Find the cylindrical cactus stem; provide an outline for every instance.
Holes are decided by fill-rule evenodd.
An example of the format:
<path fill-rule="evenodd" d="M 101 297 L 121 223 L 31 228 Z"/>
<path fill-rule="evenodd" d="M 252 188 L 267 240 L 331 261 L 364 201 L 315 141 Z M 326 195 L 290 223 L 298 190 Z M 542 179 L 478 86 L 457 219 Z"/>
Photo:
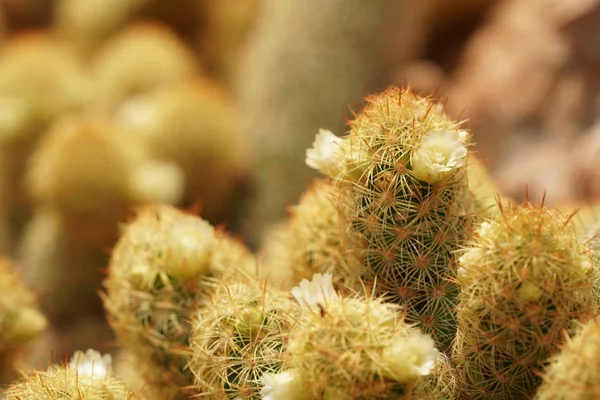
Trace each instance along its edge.
<path fill-rule="evenodd" d="M 296 324 L 298 305 L 289 297 L 289 293 L 270 289 L 257 279 L 249 276 L 241 277 L 225 276 L 216 283 L 209 302 L 196 313 L 193 322 L 193 332 L 190 342 L 191 359 L 189 367 L 196 377 L 195 385 L 198 390 L 211 398 L 246 399 L 260 399 L 261 381 L 263 373 L 278 373 L 281 369 L 285 350 L 291 328 Z M 232 283 L 232 278 L 239 282 Z"/>
<path fill-rule="evenodd" d="M 459 327 L 453 353 L 453 361 L 457 368 L 460 392 L 467 399 L 528 399 L 533 397 L 540 382 L 538 372 L 549 357 L 556 352 L 566 330 L 571 329 L 575 320 L 585 321 L 597 313 L 599 300 L 598 290 L 599 272 L 592 264 L 591 251 L 587 246 L 582 245 L 569 220 L 556 211 L 528 204 L 503 209 L 492 219 L 481 224 L 476 231 L 476 235 L 460 259 L 458 277 L 461 288 L 460 301 L 457 311 Z"/>
<path fill-rule="evenodd" d="M 292 293 L 302 307 L 298 322 L 291 331 L 286 356 L 285 371 L 279 374 L 269 373 L 263 377 L 263 395 L 276 399 L 408 399 L 421 378 L 430 375 L 440 355 L 432 339 L 412 326 L 405 324 L 395 305 L 384 303 L 381 298 L 353 296 L 349 297 L 340 296 L 333 287 L 333 277 L 329 274 L 315 274 L 311 281 L 303 280 L 298 287 L 292 288 Z M 424 385 L 422 394 L 428 391 Z"/>
<path fill-rule="evenodd" d="M 332 273 L 335 279 L 334 285 L 339 289 L 359 286 L 358 279 L 363 271 L 359 253 L 354 251 L 353 245 L 343 234 L 343 226 L 340 213 L 332 200 L 333 189 L 329 179 L 320 179 L 313 182 L 302 196 L 298 204 L 290 209 L 290 219 L 271 233 L 268 239 L 264 241 L 260 254 L 261 264 L 261 273 L 268 278 L 270 283 L 289 289 L 304 279 L 309 279 L 316 273 Z"/>
<path fill-rule="evenodd" d="M 600 397 L 600 319 L 593 319 L 579 328 L 576 334 L 569 338 L 558 353 L 552 357 L 543 374 L 543 382 L 535 396 L 535 400 L 591 400 Z"/>
<path fill-rule="evenodd" d="M 39 400 L 52 399 L 109 400 L 143 400 L 126 387 L 124 383 L 112 376 L 110 355 L 103 355 L 92 350 L 84 352 L 76 352 L 67 366 L 52 365 L 45 371 L 34 371 L 25 375 L 20 381 L 13 384 L 5 391 L 7 400 L 19 400 L 24 399 Z"/>
<path fill-rule="evenodd" d="M 255 263 L 251 254 L 240 244 L 222 232 L 217 231 L 204 220 L 167 206 L 150 206 L 141 210 L 139 214 L 125 229 L 113 252 L 109 268 L 109 275 L 105 282 L 106 290 L 104 301 L 110 322 L 120 342 L 139 363 L 142 376 L 161 399 L 187 398 L 182 389 L 194 384 L 194 377 L 187 367 L 190 358 L 184 350 L 188 344 L 192 317 L 202 305 L 212 286 L 207 283 L 208 278 L 221 276 L 231 270 L 254 271 Z"/>
<path fill-rule="evenodd" d="M 47 319 L 38 309 L 33 295 L 14 271 L 12 263 L 7 259 L 0 259 L 0 384 L 8 383 L 16 374 L 15 364 L 20 357 L 25 344 L 40 335 L 47 327 Z"/>
<path fill-rule="evenodd" d="M 379 294 L 388 296 L 392 301 L 402 305 L 409 323 L 416 323 L 424 332 L 432 335 L 443 351 L 448 349 L 456 331 L 455 311 L 458 289 L 456 282 L 456 253 L 468 233 L 473 211 L 472 198 L 467 186 L 466 160 L 471 135 L 444 114 L 442 105 L 429 98 L 418 97 L 409 89 L 392 87 L 382 93 L 368 97 L 364 109 L 350 124 L 351 130 L 348 137 L 338 138 L 323 129 L 318 135 L 313 148 L 307 152 L 307 164 L 334 178 L 336 190 L 336 205 L 342 213 L 348 237 L 357 236 L 361 244 L 352 251 L 359 252 L 365 269 L 364 280 L 370 284 L 375 284 Z"/>

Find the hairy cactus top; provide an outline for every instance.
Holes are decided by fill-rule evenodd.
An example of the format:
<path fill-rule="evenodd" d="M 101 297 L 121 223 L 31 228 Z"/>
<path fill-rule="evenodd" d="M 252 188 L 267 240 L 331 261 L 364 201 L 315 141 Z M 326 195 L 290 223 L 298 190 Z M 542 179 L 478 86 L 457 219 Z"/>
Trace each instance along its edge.
<path fill-rule="evenodd" d="M 530 398 L 539 384 L 538 371 L 549 356 L 556 352 L 564 331 L 571 328 L 574 320 L 586 321 L 598 311 L 598 286 L 600 275 L 593 266 L 590 249 L 581 244 L 568 219 L 557 212 L 527 204 L 523 206 L 514 206 L 499 213 L 492 219 L 480 225 L 473 241 L 461 258 L 458 276 L 462 288 L 458 310 L 459 329 L 453 357 L 458 369 L 462 393 L 471 398 Z"/>
<path fill-rule="evenodd" d="M 27 375 L 20 381 L 10 386 L 6 391 L 7 400 L 51 400 L 68 399 L 91 400 L 135 400 L 139 398 L 120 381 L 111 376 L 111 358 L 107 355 L 103 356 L 93 350 L 89 350 L 85 353 L 77 351 L 68 365 L 64 366 L 53 365 L 46 371 L 36 371 Z"/>
<path fill-rule="evenodd" d="M 234 270 L 253 271 L 255 265 L 252 257 L 245 248 L 222 232 L 217 231 L 204 220 L 167 206 L 151 206 L 142 210 L 134 221 L 128 225 L 114 250 L 109 268 L 109 276 L 105 283 L 107 290 L 104 300 L 110 322 L 123 346 L 143 365 L 142 372 L 149 384 L 165 392 L 164 397 L 168 398 L 193 383 L 194 378 L 186 367 L 188 361 L 184 349 L 188 346 L 191 320 L 199 308 L 205 304 L 211 292 L 210 278 L 217 278 Z"/>

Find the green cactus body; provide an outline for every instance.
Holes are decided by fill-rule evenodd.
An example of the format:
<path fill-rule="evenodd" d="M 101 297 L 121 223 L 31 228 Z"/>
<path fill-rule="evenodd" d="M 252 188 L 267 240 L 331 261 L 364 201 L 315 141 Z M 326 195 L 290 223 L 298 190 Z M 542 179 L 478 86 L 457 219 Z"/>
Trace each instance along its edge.
<path fill-rule="evenodd" d="M 465 238 L 473 211 L 465 167 L 469 135 L 443 113 L 442 106 L 427 98 L 418 97 L 409 90 L 392 87 L 383 93 L 369 97 L 363 111 L 350 123 L 351 129 L 349 137 L 336 139 L 339 148 L 327 168 L 326 159 L 319 159 L 319 148 L 307 158 L 307 163 L 326 169 L 335 177 L 334 184 L 339 192 L 335 201 L 342 213 L 348 236 L 357 236 L 362 243 L 355 251 L 360 252 L 365 269 L 364 278 L 367 283 L 375 283 L 379 294 L 386 294 L 393 301 L 404 306 L 408 323 L 416 323 L 424 332 L 432 335 L 443 350 L 448 349 L 456 331 L 455 311 L 458 289 L 455 279 L 456 265 L 455 252 Z"/>
<path fill-rule="evenodd" d="M 18 382 L 12 384 L 5 392 L 7 400 L 65 400 L 69 399 L 88 400 L 143 400 L 130 390 L 119 380 L 113 377 L 110 371 L 110 356 L 101 357 L 98 353 L 89 350 L 85 353 L 76 352 L 69 365 L 64 366 L 52 365 L 45 371 L 34 371 L 27 374 Z"/>
<path fill-rule="evenodd" d="M 492 219 L 480 225 L 473 240 L 461 258 L 458 277 L 461 287 L 460 303 L 457 310 L 459 327 L 453 353 L 453 361 L 457 367 L 461 394 L 468 399 L 523 399 L 532 398 L 540 382 L 538 372 L 549 357 L 558 350 L 565 329 L 571 329 L 575 320 L 584 321 L 596 314 L 598 307 L 598 271 L 592 266 L 591 251 L 581 244 L 568 219 L 557 212 L 527 204 L 503 210 Z"/>
<path fill-rule="evenodd" d="M 289 298 L 288 293 L 281 293 L 267 288 L 254 278 L 249 277 L 235 284 L 226 284 L 232 281 L 227 277 L 217 283 L 209 304 L 199 310 L 193 320 L 194 330 L 190 345 L 191 359 L 189 367 L 196 377 L 196 387 L 210 399 L 260 399 L 261 378 L 264 373 L 278 373 L 282 365 L 282 354 L 286 347 L 290 329 L 296 322 L 297 304 Z"/>
<path fill-rule="evenodd" d="M 573 337 L 567 339 L 560 352 L 551 358 L 550 362 L 544 373 L 544 381 L 535 396 L 535 400 L 591 400 L 600 398 L 600 320 L 596 319 L 590 321 L 583 325 Z"/>
<path fill-rule="evenodd" d="M 286 358 L 286 370 L 295 374 L 302 389 L 293 399 L 408 399 L 422 377 L 427 380 L 439 355 L 430 337 L 424 335 L 412 326 L 406 325 L 395 306 L 376 298 L 350 297 L 346 298 L 330 295 L 322 301 L 307 308 L 291 333 Z M 421 396 L 434 395 L 436 385 L 431 381 L 422 383 L 419 389 Z M 328 293 L 326 289 L 308 290 L 318 297 L 319 292 Z M 453 378 L 450 374 L 441 379 Z M 299 294 L 293 289 L 294 296 Z"/>
<path fill-rule="evenodd" d="M 0 166 L 2 186 L 2 202 L 6 208 L 10 229 L 13 236 L 18 238 L 31 212 L 32 207 L 23 183 L 29 157 L 33 151 L 41 134 L 58 115 L 65 112 L 80 109 L 88 103 L 91 95 L 90 84 L 83 72 L 83 67 L 67 46 L 48 35 L 41 33 L 20 34 L 10 40 L 2 50 L 0 68 Z"/>
<path fill-rule="evenodd" d="M 33 294 L 25 286 L 13 270 L 13 264 L 8 259 L 0 259 L 0 385 L 8 382 L 15 373 L 15 364 L 20 356 L 20 352 L 24 345 L 42 333 L 47 327 L 46 317 L 39 311 L 35 303 Z"/>
<path fill-rule="evenodd" d="M 108 313 L 109 321 L 121 343 L 142 367 L 142 376 L 161 399 L 188 398 L 181 390 L 193 384 L 195 378 L 186 367 L 189 358 L 184 349 L 188 346 L 191 318 L 204 303 L 211 290 L 208 278 L 217 277 L 233 269 L 252 270 L 255 266 L 252 257 L 244 247 L 221 232 L 216 232 L 206 221 L 167 206 L 153 206 L 143 209 L 134 221 L 127 226 L 113 253 L 109 268 L 109 276 L 105 282 L 106 292 L 104 303 Z"/>
<path fill-rule="evenodd" d="M 98 53 L 91 62 L 92 75 L 96 83 L 97 94 L 96 99 L 100 107 L 112 110 L 125 100 L 134 96 L 189 79 L 197 73 L 198 67 L 193 54 L 168 27 L 156 23 L 140 23 L 128 28 L 110 40 Z"/>
<path fill-rule="evenodd" d="M 509 199 L 502 195 L 500 189 L 490 176 L 485 165 L 475 154 L 470 153 L 467 167 L 467 174 L 470 191 L 474 197 L 477 214 L 480 219 L 492 217 L 494 212 L 498 212 L 497 202 L 500 201 L 504 204 L 508 204 Z"/>
<path fill-rule="evenodd" d="M 329 180 L 322 179 L 314 181 L 311 187 L 303 194 L 298 205 L 291 208 L 291 216 L 290 220 L 273 232 L 271 237 L 265 241 L 261 254 L 263 272 L 273 284 L 277 284 L 283 288 L 290 289 L 303 279 L 309 279 L 316 273 L 334 273 L 335 284 L 338 289 L 359 286 L 358 278 L 363 270 L 359 255 L 352 251 L 353 247 L 343 235 L 343 225 L 340 214 L 332 201 L 332 195 L 333 189 Z"/>
<path fill-rule="evenodd" d="M 184 208 L 200 202 L 202 217 L 213 224 L 225 223 L 229 217 L 233 218 L 244 209 L 238 204 L 232 204 L 236 199 L 240 178 L 246 169 L 245 153 L 236 134 L 236 112 L 231 98 L 219 87 L 206 80 L 197 78 L 184 83 L 170 86 L 144 96 L 140 96 L 124 104 L 117 113 L 118 120 L 123 129 L 143 138 L 148 142 L 151 154 L 158 159 L 176 164 L 183 172 L 187 183 L 180 203 Z"/>

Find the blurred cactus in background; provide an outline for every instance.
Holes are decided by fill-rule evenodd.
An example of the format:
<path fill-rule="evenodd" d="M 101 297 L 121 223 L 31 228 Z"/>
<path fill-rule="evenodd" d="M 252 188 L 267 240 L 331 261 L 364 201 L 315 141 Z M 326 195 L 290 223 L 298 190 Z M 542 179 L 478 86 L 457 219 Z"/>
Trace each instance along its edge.
<path fill-rule="evenodd" d="M 145 95 L 138 96 L 125 103 L 116 113 L 116 119 L 123 130 L 146 141 L 154 158 L 178 165 L 185 177 L 185 186 L 183 196 L 177 204 L 187 208 L 195 204 L 199 205 L 202 217 L 214 224 L 228 223 L 228 228 L 233 229 L 232 224 L 236 225 L 243 216 L 248 162 L 238 130 L 236 109 L 229 94 L 217 85 L 206 79 L 198 78 L 161 89 Z"/>
<path fill-rule="evenodd" d="M 2 203 L 5 205 L 13 240 L 17 240 L 31 212 L 31 207 L 23 182 L 24 175 L 29 157 L 42 133 L 50 124 L 52 120 L 63 113 L 82 108 L 88 104 L 91 95 L 90 84 L 81 65 L 69 47 L 46 34 L 41 32 L 20 35 L 11 39 L 1 51 L 0 76 L 0 156 L 2 179 Z"/>
<path fill-rule="evenodd" d="M 156 23 L 140 23 L 125 29 L 105 44 L 91 61 L 91 75 L 95 81 L 96 99 L 98 106 L 104 109 L 113 110 L 129 98 L 177 83 L 182 82 L 194 76 L 199 70 L 195 57 L 189 48 L 166 26 Z"/>
<path fill-rule="evenodd" d="M 256 242 L 260 233 L 285 216 L 285 207 L 296 203 L 300 194 L 313 175 L 310 170 L 298 168 L 302 161 L 302 153 L 298 151 L 309 146 L 313 138 L 312 133 L 323 127 L 339 132 L 343 131 L 343 117 L 352 106 L 361 99 L 364 91 L 383 89 L 390 66 L 402 62 L 417 51 L 423 38 L 419 34 L 425 30 L 430 1 L 413 2 L 390 0 L 378 0 L 366 2 L 361 0 L 338 0 L 327 2 L 282 2 L 278 0 L 267 0 L 262 2 L 256 29 L 249 42 L 245 58 L 239 65 L 236 89 L 239 98 L 242 136 L 254 161 L 253 170 L 256 187 L 256 197 L 248 223 L 250 240 Z"/>
<path fill-rule="evenodd" d="M 23 367 L 23 347 L 42 333 L 47 327 L 47 319 L 38 309 L 34 295 L 24 284 L 14 269 L 14 265 L 7 259 L 0 259 L 0 385 L 4 385 L 16 377 L 18 368 Z"/>

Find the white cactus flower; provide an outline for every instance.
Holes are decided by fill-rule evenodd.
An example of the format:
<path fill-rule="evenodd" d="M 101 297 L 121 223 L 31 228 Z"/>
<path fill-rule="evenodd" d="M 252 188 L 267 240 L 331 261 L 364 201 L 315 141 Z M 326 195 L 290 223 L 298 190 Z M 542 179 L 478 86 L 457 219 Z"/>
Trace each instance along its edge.
<path fill-rule="evenodd" d="M 291 293 L 300 304 L 315 312 L 320 312 L 319 304 L 322 308 L 330 301 L 339 299 L 339 296 L 334 288 L 331 274 L 327 273 L 325 274 L 314 274 L 310 283 L 307 279 L 303 279 L 298 286 L 292 288 Z"/>
<path fill-rule="evenodd" d="M 313 143 L 313 147 L 306 151 L 306 164 L 310 167 L 317 170 L 326 175 L 333 176 L 337 174 L 339 168 L 340 156 L 340 145 L 344 139 L 338 137 L 329 130 L 320 129 Z"/>
<path fill-rule="evenodd" d="M 440 354 L 435 347 L 435 343 L 431 337 L 419 333 L 415 333 L 405 338 L 400 338 L 396 344 L 383 351 L 381 358 L 381 362 L 384 372 L 387 377 L 401 383 L 407 383 L 412 381 L 421 376 L 426 376 L 430 374 Z"/>
<path fill-rule="evenodd" d="M 112 365 L 112 357 L 108 354 L 103 355 L 100 353 L 92 349 L 88 349 L 85 353 L 80 351 L 75 352 L 68 366 L 69 368 L 77 370 L 79 378 L 105 378 L 110 377 Z"/>
<path fill-rule="evenodd" d="M 439 181 L 456 169 L 464 166 L 466 162 L 467 150 L 465 143 L 467 136 L 464 131 L 436 130 L 424 136 L 418 149 L 416 149 L 412 155 L 412 170 L 415 177 L 427 182 L 434 183 Z"/>
<path fill-rule="evenodd" d="M 297 373 L 291 370 L 279 373 L 264 373 L 261 378 L 262 384 L 261 395 L 263 400 L 299 400 L 303 399 L 303 389 Z"/>

